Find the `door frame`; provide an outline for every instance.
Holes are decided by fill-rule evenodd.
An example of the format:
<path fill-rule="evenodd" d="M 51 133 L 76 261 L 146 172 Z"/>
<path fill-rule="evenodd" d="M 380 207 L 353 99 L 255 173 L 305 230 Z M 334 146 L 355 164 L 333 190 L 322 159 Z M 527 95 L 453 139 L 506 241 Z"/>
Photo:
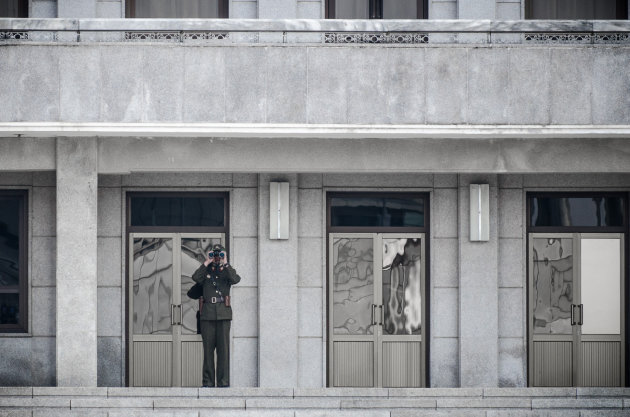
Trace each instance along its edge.
<path fill-rule="evenodd" d="M 550 189 L 524 188 L 523 193 L 525 205 L 522 212 L 525 217 L 525 226 L 523 232 L 523 237 L 525 257 L 525 294 L 524 301 L 526 305 L 525 314 L 529 315 L 530 289 L 530 270 L 529 259 L 530 255 L 529 236 L 534 233 L 566 233 L 570 234 L 577 233 L 594 234 L 601 233 L 605 234 L 618 233 L 623 234 L 622 242 L 624 247 L 622 268 L 623 266 L 622 278 L 625 291 L 622 295 L 626 301 L 621 313 L 630 318 L 630 256 L 628 256 L 630 249 L 630 217 L 629 192 L 620 188 L 609 190 L 590 188 L 584 188 L 574 191 L 558 188 Z M 600 227 L 590 226 L 532 226 L 531 219 L 531 199 L 537 197 L 552 197 L 561 198 L 584 197 L 617 197 L 623 200 L 624 208 L 623 212 L 624 220 L 622 226 L 604 226 Z M 527 376 L 526 381 L 528 387 L 533 387 L 533 375 L 531 371 L 530 340 L 531 336 L 528 316 L 525 320 L 527 355 Z M 625 331 L 625 337 L 623 341 L 625 345 L 625 352 L 622 359 L 626 364 L 630 363 L 630 320 L 625 320 L 625 327 L 621 330 Z M 625 386 L 630 386 L 630 367 L 625 368 Z"/>
<path fill-rule="evenodd" d="M 186 234 L 203 233 L 223 233 L 225 237 L 225 247 L 229 254 L 230 247 L 231 188 L 206 189 L 198 190 L 193 189 L 175 190 L 171 188 L 151 189 L 146 189 L 127 187 L 122 187 L 122 194 L 124 219 L 122 235 L 124 275 L 123 274 L 124 283 L 122 287 L 124 308 L 123 314 L 124 318 L 124 336 L 123 340 L 124 362 L 124 383 L 128 388 L 131 382 L 130 375 L 131 356 L 128 348 L 130 341 L 129 335 L 131 330 L 129 326 L 130 314 L 129 296 L 128 292 L 130 272 L 129 263 L 129 234 L 134 233 L 181 233 Z M 133 197 L 222 197 L 224 201 L 224 226 L 220 227 L 192 226 L 131 226 L 131 201 Z"/>
<path fill-rule="evenodd" d="M 423 249 L 424 264 L 423 268 L 425 293 L 423 298 L 424 304 L 422 308 L 423 325 L 422 362 L 423 368 L 422 377 L 423 387 L 431 387 L 430 368 L 430 346 L 431 318 L 430 314 L 431 296 L 431 260 L 430 256 L 431 236 L 431 190 L 393 191 L 388 190 L 380 191 L 371 190 L 359 191 L 348 191 L 328 190 L 324 189 L 324 198 L 326 206 L 325 221 L 325 295 L 326 299 L 325 316 L 326 333 L 325 354 L 326 359 L 325 368 L 326 372 L 325 379 L 325 386 L 332 387 L 333 383 L 332 363 L 333 359 L 330 336 L 332 323 L 330 310 L 332 301 L 330 294 L 330 235 L 336 233 L 345 235 L 355 233 L 363 235 L 371 233 L 376 234 L 424 234 Z M 424 227 L 340 227 L 331 225 L 331 199 L 335 197 L 385 197 L 400 197 L 423 198 L 424 222 Z"/>

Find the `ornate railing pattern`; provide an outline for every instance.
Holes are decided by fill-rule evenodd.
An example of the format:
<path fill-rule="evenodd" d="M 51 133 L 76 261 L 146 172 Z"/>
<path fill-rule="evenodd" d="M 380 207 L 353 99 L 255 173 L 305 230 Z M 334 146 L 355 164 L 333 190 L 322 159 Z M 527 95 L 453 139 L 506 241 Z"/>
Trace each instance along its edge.
<path fill-rule="evenodd" d="M 460 20 L 441 21 L 421 20 L 416 21 L 324 20 L 295 19 L 289 20 L 241 19 L 0 19 L 0 42 L 116 42 L 203 43 L 313 43 L 336 44 L 444 44 L 448 43 L 479 44 L 630 44 L 630 21 L 482 21 Z"/>

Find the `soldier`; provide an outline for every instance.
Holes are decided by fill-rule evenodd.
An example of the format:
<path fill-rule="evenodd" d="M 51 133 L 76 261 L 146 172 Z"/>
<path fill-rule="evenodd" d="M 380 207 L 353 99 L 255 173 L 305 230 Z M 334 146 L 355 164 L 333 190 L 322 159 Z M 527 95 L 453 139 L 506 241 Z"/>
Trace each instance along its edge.
<path fill-rule="evenodd" d="M 232 317 L 232 312 L 230 300 L 230 286 L 239 282 L 241 278 L 233 267 L 229 265 L 225 248 L 217 243 L 208 254 L 207 260 L 193 273 L 193 280 L 203 286 L 203 306 L 200 319 L 204 353 L 203 368 L 203 387 L 215 387 L 215 373 L 214 354 L 215 348 L 217 353 L 216 382 L 217 387 L 229 387 L 229 335 Z"/>

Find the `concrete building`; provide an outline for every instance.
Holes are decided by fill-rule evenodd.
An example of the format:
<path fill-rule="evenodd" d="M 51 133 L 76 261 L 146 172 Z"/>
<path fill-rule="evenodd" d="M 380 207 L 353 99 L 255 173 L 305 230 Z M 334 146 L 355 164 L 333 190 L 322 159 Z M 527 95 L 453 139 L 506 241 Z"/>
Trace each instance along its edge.
<path fill-rule="evenodd" d="M 0 20 L 0 339 L 0 386 L 200 386 L 201 347 L 195 328 L 196 302 L 185 297 L 201 254 L 214 242 L 222 241 L 243 281 L 233 289 L 231 380 L 235 387 L 458 387 L 627 386 L 629 326 L 630 60 L 628 1 L 427 0 L 411 1 L 250 0 L 170 2 L 78 0 L 6 1 Z"/>

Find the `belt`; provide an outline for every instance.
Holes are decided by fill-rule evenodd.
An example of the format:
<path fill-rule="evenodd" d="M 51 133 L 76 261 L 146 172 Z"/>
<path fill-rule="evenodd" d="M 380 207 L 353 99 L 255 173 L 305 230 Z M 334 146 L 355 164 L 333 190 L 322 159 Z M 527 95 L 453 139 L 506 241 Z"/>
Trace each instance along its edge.
<path fill-rule="evenodd" d="M 220 297 L 212 297 L 208 300 L 204 300 L 204 304 L 210 304 L 223 303 L 224 301 L 224 297 Z"/>

